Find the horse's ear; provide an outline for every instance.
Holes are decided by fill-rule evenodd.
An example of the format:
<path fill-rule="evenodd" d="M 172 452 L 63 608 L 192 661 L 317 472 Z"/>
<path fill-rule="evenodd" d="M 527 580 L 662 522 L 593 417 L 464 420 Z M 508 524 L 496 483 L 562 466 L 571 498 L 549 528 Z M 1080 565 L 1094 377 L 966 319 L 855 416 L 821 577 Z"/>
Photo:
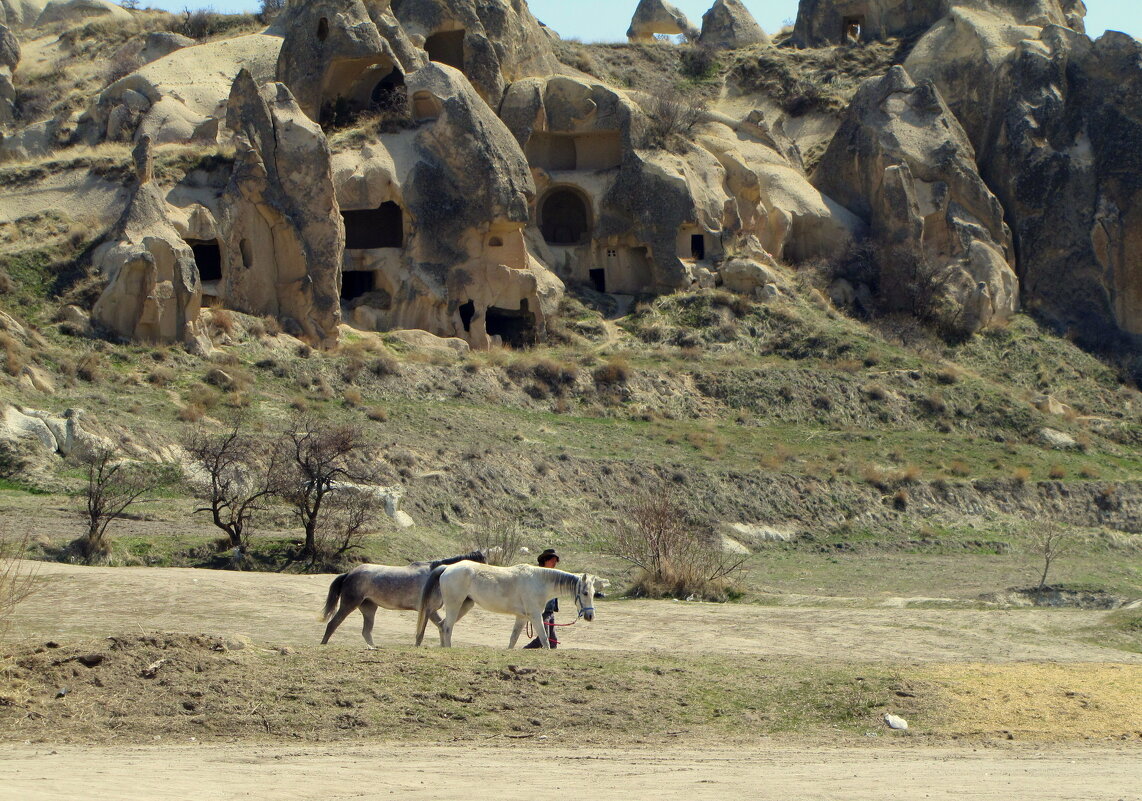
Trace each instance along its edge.
<path fill-rule="evenodd" d="M 584 572 L 581 579 L 584 583 L 588 581 L 588 574 Z"/>

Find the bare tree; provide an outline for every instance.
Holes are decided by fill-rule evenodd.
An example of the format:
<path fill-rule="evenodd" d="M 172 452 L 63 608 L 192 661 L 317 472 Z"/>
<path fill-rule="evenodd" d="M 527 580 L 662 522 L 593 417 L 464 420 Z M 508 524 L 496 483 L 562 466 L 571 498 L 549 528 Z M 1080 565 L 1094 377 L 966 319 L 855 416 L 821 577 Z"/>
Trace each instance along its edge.
<path fill-rule="evenodd" d="M 279 495 L 289 504 L 305 531 L 305 544 L 295 558 L 313 562 L 319 554 L 318 537 L 322 534 L 323 516 L 341 500 L 331 498 L 338 483 L 369 479 L 361 470 L 352 469 L 352 459 L 363 451 L 367 444 L 359 427 L 350 425 L 330 426 L 323 425 L 310 415 L 295 419 L 282 436 L 283 466 L 287 477 Z"/>
<path fill-rule="evenodd" d="M 1045 522 L 1037 525 L 1032 532 L 1032 551 L 1042 559 L 1042 568 L 1036 592 L 1041 594 L 1046 587 L 1049 572 L 1053 564 L 1060 558 L 1073 550 L 1075 543 L 1075 538 L 1073 533 L 1060 524 L 1053 522 Z"/>
<path fill-rule="evenodd" d="M 690 595 L 715 596 L 725 589 L 725 585 L 744 570 L 745 557 L 726 554 L 711 536 L 687 517 L 684 509 L 672 500 L 666 491 L 644 491 L 632 497 L 625 507 L 626 516 L 604 542 L 604 549 L 641 569 L 642 574 L 635 588 L 645 594 L 685 597 Z"/>
<path fill-rule="evenodd" d="M 117 449 L 111 446 L 98 446 L 78 459 L 84 471 L 85 485 L 81 515 L 85 530 L 84 534 L 70 544 L 70 550 L 88 562 L 106 557 L 111 549 L 106 533 L 111 522 L 123 516 L 128 507 L 134 504 L 146 493 L 168 483 L 169 475 L 158 469 L 145 467 L 120 458 Z"/>
<path fill-rule="evenodd" d="M 241 559 L 248 550 L 252 516 L 265 508 L 279 487 L 281 461 L 284 455 L 280 448 L 267 447 L 248 433 L 244 419 L 238 415 L 225 431 L 213 435 L 199 428 L 186 438 L 183 444 L 194 463 L 202 472 L 201 480 L 194 482 L 197 496 L 207 504 L 195 512 L 210 512 L 213 524 L 223 531 Z"/>

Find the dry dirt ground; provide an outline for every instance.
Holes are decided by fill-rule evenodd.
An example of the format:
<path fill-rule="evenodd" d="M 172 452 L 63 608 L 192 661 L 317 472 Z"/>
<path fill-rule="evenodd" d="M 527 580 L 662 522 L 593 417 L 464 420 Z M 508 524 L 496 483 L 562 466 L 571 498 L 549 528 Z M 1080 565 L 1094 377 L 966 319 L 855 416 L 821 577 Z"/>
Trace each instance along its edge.
<path fill-rule="evenodd" d="M 395 795 L 411 798 L 531 799 L 540 785 L 548 792 L 583 791 L 602 798 L 914 799 L 933 798 L 1142 801 L 1142 656 L 1084 642 L 1081 632 L 1103 613 L 1075 610 L 981 610 L 909 608 L 907 600 L 885 599 L 880 607 L 848 607 L 834 599 L 789 598 L 771 607 L 660 602 L 602 601 L 596 622 L 562 630 L 563 648 L 589 653 L 732 654 L 736 659 L 825 661 L 843 659 L 912 666 L 937 682 L 942 673 L 957 673 L 961 693 L 963 670 L 978 678 L 979 693 L 947 702 L 964 704 L 964 720 L 1016 702 L 1045 727 L 1057 710 L 1034 709 L 1033 691 L 1009 685 L 1015 675 L 1030 686 L 1060 672 L 1067 678 L 1051 692 L 1088 708 L 1094 717 L 1056 742 L 903 738 L 800 738 L 761 735 L 736 744 L 718 740 L 599 742 L 570 730 L 517 739 L 511 733 L 460 744 L 392 742 L 396 737 L 288 744 L 234 738 L 169 736 L 153 744 L 108 745 L 100 736 L 41 733 L 25 742 L 9 730 L 0 740 L 0 799 L 54 799 L 67 797 L 236 799 L 241 798 L 343 799 Z M 164 632 L 207 634 L 269 648 L 308 652 L 320 638 L 323 627 L 316 619 L 331 577 L 145 568 L 88 568 L 46 563 L 37 565 L 41 586 L 17 611 L 7 648 L 14 651 L 53 639 L 65 651 L 71 643 Z M 507 644 L 508 620 L 476 611 L 458 625 L 454 642 L 492 652 Z M 410 643 L 413 615 L 380 611 L 374 636 L 381 647 Z M 327 654 L 362 655 L 358 615 L 338 631 Z"/>

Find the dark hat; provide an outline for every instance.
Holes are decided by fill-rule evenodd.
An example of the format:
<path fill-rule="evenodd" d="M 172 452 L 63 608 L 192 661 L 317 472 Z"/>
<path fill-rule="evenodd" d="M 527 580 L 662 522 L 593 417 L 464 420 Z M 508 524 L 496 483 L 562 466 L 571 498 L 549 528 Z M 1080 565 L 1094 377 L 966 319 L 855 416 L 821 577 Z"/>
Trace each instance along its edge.
<path fill-rule="evenodd" d="M 548 548 L 541 553 L 537 558 L 537 565 L 542 566 L 547 561 L 552 558 L 559 560 L 560 558 L 556 551 L 552 548 Z"/>

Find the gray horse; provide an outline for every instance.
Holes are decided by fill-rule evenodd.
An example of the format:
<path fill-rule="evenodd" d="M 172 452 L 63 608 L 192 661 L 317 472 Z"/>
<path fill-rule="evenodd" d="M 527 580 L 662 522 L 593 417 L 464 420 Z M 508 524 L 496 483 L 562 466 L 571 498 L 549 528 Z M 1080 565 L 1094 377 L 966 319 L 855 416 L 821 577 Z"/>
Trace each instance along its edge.
<path fill-rule="evenodd" d="M 375 648 L 372 635 L 375 613 L 378 607 L 397 610 L 418 611 L 421 607 L 421 595 L 426 578 L 435 568 L 464 561 L 486 563 L 487 557 L 483 551 L 477 550 L 470 553 L 433 561 L 412 562 L 407 567 L 370 564 L 362 564 L 348 572 L 337 576 L 331 583 L 321 620 L 328 623 L 322 642 L 326 644 L 338 627 L 351 612 L 359 607 L 364 619 L 362 634 L 369 648 Z M 438 588 L 427 600 L 429 617 L 438 628 L 442 621 L 436 611 L 443 604 Z"/>

